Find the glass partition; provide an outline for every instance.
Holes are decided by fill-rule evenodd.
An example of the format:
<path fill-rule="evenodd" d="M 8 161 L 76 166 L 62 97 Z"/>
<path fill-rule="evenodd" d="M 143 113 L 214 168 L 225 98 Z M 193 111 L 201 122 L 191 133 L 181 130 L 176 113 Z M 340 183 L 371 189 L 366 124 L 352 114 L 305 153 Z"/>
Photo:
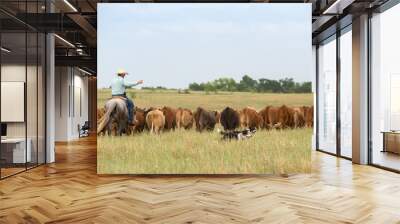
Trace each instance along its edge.
<path fill-rule="evenodd" d="M 2 128 L 1 147 L 1 156 L 2 166 L 1 175 L 4 177 L 26 170 L 26 162 L 31 162 L 31 152 L 26 140 L 26 115 L 25 111 L 26 103 L 26 79 L 27 69 L 26 62 L 27 58 L 26 45 L 26 32 L 14 33 L 1 33 L 1 45 L 2 49 L 1 64 L 1 124 Z"/>
<path fill-rule="evenodd" d="M 0 154 L 0 178 L 4 178 L 37 166 L 37 165 L 45 163 L 45 115 L 45 61 L 46 57 L 45 46 L 46 42 L 45 35 L 39 31 L 11 17 L 0 12 L 0 45 L 1 49 L 0 66 L 1 95 L 0 104 L 1 135 Z M 39 13 L 43 12 L 44 1 L 19 1 L 18 4 L 1 2 L 0 5 L 15 10 L 20 13 L 28 12 L 31 13 Z"/>
<path fill-rule="evenodd" d="M 333 36 L 324 43 L 320 44 L 318 50 L 318 112 L 318 149 L 324 151 L 331 153 L 336 153 L 336 83 L 336 36 Z"/>
<path fill-rule="evenodd" d="M 27 150 L 31 150 L 31 161 L 26 164 L 29 169 L 38 165 L 38 72 L 39 74 L 38 65 L 39 55 L 38 48 L 39 36 L 37 30 L 29 29 L 27 28 L 26 33 L 27 31 L 27 96 L 26 100 L 27 108 L 26 106 L 27 120 Z M 37 1 L 27 1 L 27 6 L 25 11 L 29 13 L 38 13 L 40 6 Z M 33 20 L 38 17 L 31 18 L 32 22 L 38 22 Z"/>

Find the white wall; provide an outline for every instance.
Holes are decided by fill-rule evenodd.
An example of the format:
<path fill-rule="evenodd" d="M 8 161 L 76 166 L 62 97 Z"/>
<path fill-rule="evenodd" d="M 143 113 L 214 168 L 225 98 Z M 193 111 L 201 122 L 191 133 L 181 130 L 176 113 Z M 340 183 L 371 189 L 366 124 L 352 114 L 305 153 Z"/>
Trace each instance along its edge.
<path fill-rule="evenodd" d="M 68 67 L 56 67 L 56 79 L 55 86 L 56 84 L 55 99 L 55 124 L 56 128 L 55 139 L 57 141 L 69 141 L 79 138 L 78 125 L 83 125 L 88 119 L 88 78 L 76 68 Z"/>
<path fill-rule="evenodd" d="M 56 67 L 55 70 L 55 141 L 66 141 L 68 138 L 68 120 L 69 114 L 68 110 L 69 106 L 68 102 L 69 98 L 68 93 L 69 84 L 68 67 Z"/>
<path fill-rule="evenodd" d="M 74 77 L 73 84 L 74 88 L 71 89 L 75 90 L 71 93 L 74 95 L 70 98 L 75 100 L 70 104 L 75 105 L 71 109 L 72 113 L 71 114 L 72 119 L 71 120 L 71 129 L 72 127 L 70 134 L 72 138 L 76 138 L 79 136 L 78 127 L 77 129 L 78 124 L 82 126 L 86 120 L 87 122 L 88 120 L 88 78 L 82 76 L 82 73 L 75 69 L 74 72 L 75 72 Z M 77 76 L 77 71 L 79 72 Z"/>
<path fill-rule="evenodd" d="M 31 123 L 28 124 L 28 138 L 30 133 L 29 130 L 36 130 L 36 122 L 37 118 L 36 109 L 37 104 L 36 93 L 36 80 L 34 80 L 29 76 L 32 74 L 36 74 L 36 67 L 32 66 L 28 66 L 15 64 L 4 64 L 1 68 L 1 81 L 5 82 L 10 81 L 26 82 L 25 78 L 27 70 L 28 74 L 28 86 L 35 86 L 35 88 L 27 88 L 27 107 L 33 107 L 35 108 L 35 114 L 28 108 L 27 109 L 27 121 Z M 26 122 L 7 122 L 7 131 L 8 137 L 25 137 L 25 130 Z M 7 110 L 7 108 L 2 108 L 2 110 Z M 35 136 L 36 138 L 36 131 Z"/>
<path fill-rule="evenodd" d="M 45 155 L 45 138 L 44 140 L 45 132 L 44 128 L 45 124 L 44 107 L 45 105 L 44 100 L 45 96 L 44 83 L 44 75 L 40 66 L 39 67 L 30 65 L 26 66 L 23 64 L 8 64 L 4 63 L 1 67 L 2 82 L 24 82 L 26 85 L 26 108 L 25 104 L 20 109 L 22 113 L 26 113 L 26 120 L 21 122 L 7 122 L 7 137 L 12 138 L 24 138 L 25 134 L 29 140 L 32 158 L 31 162 L 36 162 L 37 158 L 39 163 L 44 163 Z M 12 108 L 1 107 L 1 111 L 9 113 L 13 113 Z M 24 90 L 22 90 L 21 94 L 24 94 Z M 2 97 L 8 97 L 3 95 L 2 95 Z"/>

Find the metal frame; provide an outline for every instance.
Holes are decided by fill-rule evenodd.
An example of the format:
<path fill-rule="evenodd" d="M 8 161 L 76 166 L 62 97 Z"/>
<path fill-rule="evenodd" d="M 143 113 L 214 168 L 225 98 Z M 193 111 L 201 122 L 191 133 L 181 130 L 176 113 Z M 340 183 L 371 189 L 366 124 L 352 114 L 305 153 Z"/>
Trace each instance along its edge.
<path fill-rule="evenodd" d="M 47 45 L 48 33 L 46 32 L 44 32 L 44 54 L 45 54 L 43 58 L 44 58 L 44 77 L 42 81 L 43 83 L 44 81 L 44 90 L 45 88 L 44 95 L 44 137 L 43 135 L 44 141 L 44 149 L 45 147 L 44 153 L 45 153 L 43 165 L 47 163 L 47 118 L 47 79 L 48 75 L 47 62 Z M 49 1 L 45 0 L 45 12 L 48 13 L 48 2 Z"/>
<path fill-rule="evenodd" d="M 27 112 L 27 91 L 28 71 L 28 30 L 28 26 L 25 22 L 26 26 L 25 24 L 25 83 L 24 92 L 25 90 L 24 97 L 24 110 L 25 130 L 25 169 L 26 171 L 28 167 L 27 164 L 28 159 L 27 150 L 28 145 L 27 144 L 27 140 L 28 136 L 27 135 L 28 130 Z M 25 12 L 27 12 L 27 2 L 25 2 Z M 25 13 L 25 20 L 27 17 L 27 13 Z"/>
<path fill-rule="evenodd" d="M 340 41 L 341 34 L 341 30 L 337 29 L 336 34 L 336 153 L 340 158 L 341 154 L 341 96 L 340 91 L 341 91 L 340 87 L 341 83 L 341 58 L 340 51 L 341 39 Z"/>
<path fill-rule="evenodd" d="M 386 2 L 375 9 L 374 12 L 381 13 L 391 8 L 400 3 L 400 0 L 387 0 Z"/>
<path fill-rule="evenodd" d="M 367 159 L 368 164 L 373 164 L 372 161 L 372 155 L 373 151 L 372 146 L 372 95 L 371 97 L 372 89 L 372 76 L 371 78 L 372 70 L 372 65 L 371 61 L 372 53 L 372 39 L 371 24 L 372 14 L 370 11 L 368 14 L 368 30 L 367 43 L 368 47 L 367 60 L 368 68 L 367 73 L 368 71 L 367 78 L 368 87 L 367 91 L 368 95 L 367 96 L 367 116 L 368 122 L 367 127 L 368 137 L 367 135 L 368 145 L 368 154 Z"/>
<path fill-rule="evenodd" d="M 319 108 L 319 68 L 319 45 L 316 45 L 316 58 L 315 56 L 316 64 L 316 71 L 315 84 L 316 88 L 315 93 L 316 98 L 315 107 L 315 121 L 314 121 L 316 136 L 315 140 L 316 146 L 315 146 L 317 151 L 319 148 Z"/>
<path fill-rule="evenodd" d="M 38 69 L 39 63 L 39 34 L 40 33 L 36 32 L 36 74 L 36 103 L 39 105 L 39 67 Z M 36 106 L 36 143 L 37 147 L 36 160 L 36 167 L 39 163 L 39 106 Z M 36 4 L 36 10 L 38 13 L 39 9 L 39 4 Z"/>

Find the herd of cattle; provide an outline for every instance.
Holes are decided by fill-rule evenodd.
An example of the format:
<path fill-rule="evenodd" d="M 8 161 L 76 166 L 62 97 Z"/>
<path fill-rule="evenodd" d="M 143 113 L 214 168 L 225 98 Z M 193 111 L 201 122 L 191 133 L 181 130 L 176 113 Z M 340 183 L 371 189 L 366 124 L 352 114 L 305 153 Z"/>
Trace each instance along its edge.
<path fill-rule="evenodd" d="M 279 107 L 275 106 L 268 106 L 258 112 L 254 108 L 248 107 L 238 110 L 228 107 L 221 111 L 212 111 L 199 107 L 194 111 L 183 108 L 174 108 L 166 106 L 162 108 L 153 108 L 143 109 L 135 107 L 135 120 L 134 125 L 128 127 L 125 131 L 127 135 L 148 130 L 152 133 L 158 134 L 164 130 L 172 130 L 181 128 L 186 129 L 190 129 L 194 126 L 198 132 L 206 131 L 213 131 L 217 123 L 221 124 L 225 131 L 234 130 L 238 128 L 263 129 L 279 129 L 292 128 L 313 127 L 313 106 L 289 107 L 284 105 Z M 103 108 L 97 110 L 97 120 L 100 121 L 105 112 Z M 110 134 L 115 134 L 117 129 L 117 123 L 114 123 Z M 105 134 L 104 131 L 98 134 Z"/>

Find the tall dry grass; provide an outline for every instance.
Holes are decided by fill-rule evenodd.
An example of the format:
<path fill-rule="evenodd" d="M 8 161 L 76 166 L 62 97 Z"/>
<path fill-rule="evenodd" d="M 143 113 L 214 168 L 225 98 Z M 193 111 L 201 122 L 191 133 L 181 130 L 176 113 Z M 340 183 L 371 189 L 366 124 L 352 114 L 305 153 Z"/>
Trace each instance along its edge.
<path fill-rule="evenodd" d="M 295 129 L 280 131 L 258 131 L 253 138 L 243 141 L 222 141 L 220 134 L 215 131 L 199 133 L 193 130 L 181 130 L 165 132 L 158 136 L 145 133 L 134 136 L 110 137 L 98 137 L 98 173 L 105 174 L 222 174 L 285 174 L 310 172 L 311 166 L 311 129 Z"/>

